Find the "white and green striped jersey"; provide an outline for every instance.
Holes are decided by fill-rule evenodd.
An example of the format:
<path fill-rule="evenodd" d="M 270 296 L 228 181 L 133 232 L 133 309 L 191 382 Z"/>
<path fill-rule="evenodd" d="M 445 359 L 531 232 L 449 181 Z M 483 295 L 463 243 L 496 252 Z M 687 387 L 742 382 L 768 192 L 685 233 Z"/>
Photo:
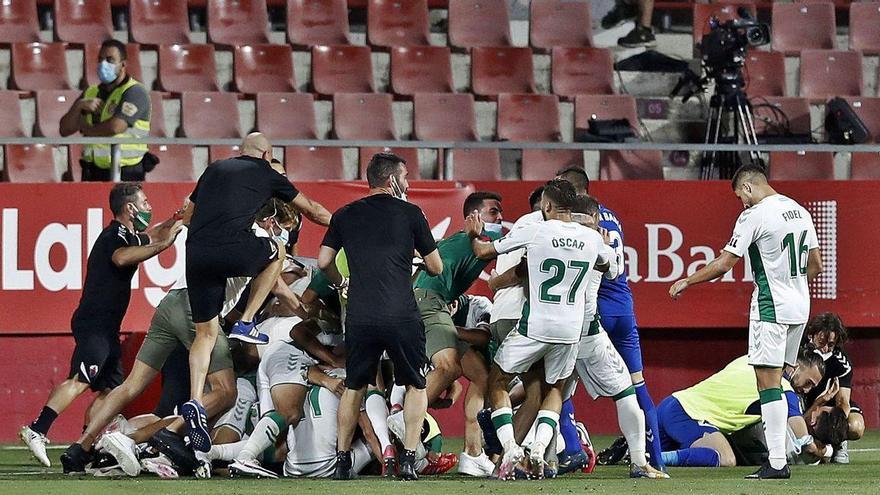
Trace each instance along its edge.
<path fill-rule="evenodd" d="M 811 217 L 807 210 L 793 200 L 781 194 L 776 194 L 767 197 L 741 213 L 734 228 L 733 237 L 723 249 L 741 258 L 748 252 L 755 285 L 750 308 L 750 320 L 787 324 L 803 324 L 808 320 L 810 309 L 810 300 L 807 276 L 807 264 L 810 250 L 819 247 L 816 231 Z"/>
<path fill-rule="evenodd" d="M 547 220 L 513 230 L 504 238 L 494 241 L 495 250 L 499 253 L 506 253 L 524 247 L 527 259 L 529 282 L 529 295 L 517 328 L 520 333 L 535 340 L 548 343 L 573 344 L 579 341 L 584 318 L 588 277 L 597 263 L 603 264 L 609 262 L 610 250 L 606 250 L 602 237 L 596 231 L 575 223 L 556 220 Z"/>

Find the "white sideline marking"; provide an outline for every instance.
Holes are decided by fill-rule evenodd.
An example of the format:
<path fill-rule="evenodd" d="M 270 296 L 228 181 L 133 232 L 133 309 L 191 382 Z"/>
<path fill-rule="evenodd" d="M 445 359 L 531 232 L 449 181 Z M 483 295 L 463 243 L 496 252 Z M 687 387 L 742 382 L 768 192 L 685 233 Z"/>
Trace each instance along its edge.
<path fill-rule="evenodd" d="M 848 449 L 850 453 L 851 452 L 880 452 L 880 448 L 865 448 L 861 449 Z"/>
<path fill-rule="evenodd" d="M 28 446 L 18 445 L 11 446 L 6 446 L 0 447 L 0 450 L 9 450 L 13 451 L 24 450 L 29 450 Z M 48 450 L 58 450 L 68 448 L 64 445 L 49 445 L 45 447 Z"/>
<path fill-rule="evenodd" d="M 27 476 L 42 475 L 46 475 L 59 474 L 55 472 L 29 471 L 28 472 L 0 472 L 0 477 L 7 476 Z"/>

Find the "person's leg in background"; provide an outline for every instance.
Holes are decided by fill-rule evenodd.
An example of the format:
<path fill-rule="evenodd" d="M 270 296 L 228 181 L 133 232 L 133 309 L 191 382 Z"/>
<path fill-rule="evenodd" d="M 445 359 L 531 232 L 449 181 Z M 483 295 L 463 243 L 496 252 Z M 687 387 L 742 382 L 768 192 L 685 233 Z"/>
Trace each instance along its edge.
<path fill-rule="evenodd" d="M 654 0 L 618 0 L 614 8 L 602 18 L 601 25 L 603 29 L 610 29 L 630 20 L 635 21 L 635 26 L 628 34 L 617 41 L 619 45 L 628 48 L 646 47 L 651 48 L 656 46 L 656 38 L 651 27 L 654 7 Z"/>

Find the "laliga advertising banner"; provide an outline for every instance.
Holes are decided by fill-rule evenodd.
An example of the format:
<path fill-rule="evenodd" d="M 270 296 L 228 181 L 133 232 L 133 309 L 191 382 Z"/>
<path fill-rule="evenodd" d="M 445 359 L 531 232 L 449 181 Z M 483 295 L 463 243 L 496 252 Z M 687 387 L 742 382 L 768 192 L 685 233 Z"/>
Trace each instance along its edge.
<path fill-rule="evenodd" d="M 719 281 L 689 289 L 679 301 L 671 301 L 666 292 L 674 281 L 703 267 L 729 239 L 741 206 L 727 182 L 661 181 L 596 182 L 591 185 L 591 193 L 616 213 L 624 229 L 626 262 L 640 326 L 644 328 L 743 327 L 747 321 L 752 282 L 746 260 Z M 110 184 L 0 184 L 0 269 L 0 334 L 69 333 L 69 319 L 80 298 L 89 248 L 111 217 L 106 203 Z M 779 182 L 776 189 L 807 206 L 817 226 L 826 271 L 812 287 L 814 311 L 838 311 L 850 327 L 880 327 L 880 264 L 876 250 L 880 242 L 880 183 L 867 181 Z M 538 182 L 505 181 L 462 185 L 451 182 L 424 182 L 412 184 L 409 197 L 424 210 L 436 238 L 441 238 L 463 227 L 461 206 L 466 196 L 474 190 L 492 190 L 502 194 L 506 225 L 528 211 L 527 196 Z M 133 281 L 132 301 L 123 330 L 146 331 L 154 309 L 166 291 L 184 272 L 185 232 L 169 250 L 141 265 Z M 296 184 L 303 192 L 333 210 L 364 195 L 368 189 L 361 183 L 318 182 Z M 191 191 L 193 184 L 148 183 L 144 188 L 154 209 L 154 222 L 167 218 Z M 298 247 L 300 256 L 315 256 L 325 230 L 306 221 Z M 478 282 L 473 292 L 489 294 L 485 282 Z"/>

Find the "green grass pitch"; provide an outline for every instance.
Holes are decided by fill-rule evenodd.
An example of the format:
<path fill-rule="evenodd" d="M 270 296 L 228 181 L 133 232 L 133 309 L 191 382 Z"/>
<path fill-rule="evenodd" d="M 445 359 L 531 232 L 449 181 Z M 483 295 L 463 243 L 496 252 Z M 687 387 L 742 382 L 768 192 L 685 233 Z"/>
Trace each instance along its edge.
<path fill-rule="evenodd" d="M 423 477 L 420 481 L 403 486 L 403 482 L 366 477 L 350 482 L 295 479 L 269 480 L 214 479 L 207 481 L 191 479 L 165 480 L 144 476 L 136 479 L 100 479 L 92 477 L 68 478 L 61 474 L 58 458 L 63 450 L 50 449 L 53 468 L 44 469 L 36 464 L 27 451 L 14 447 L 0 447 L 0 495 L 20 495 L 185 494 L 190 495 L 285 494 L 341 495 L 350 493 L 360 495 L 385 494 L 416 495 L 472 494 L 491 495 L 533 493 L 550 494 L 633 493 L 655 494 L 664 493 L 726 494 L 805 494 L 839 495 L 853 493 L 880 493 L 876 476 L 880 460 L 880 431 L 869 433 L 863 440 L 851 444 L 850 465 L 795 466 L 790 481 L 747 481 L 742 478 L 755 469 L 750 467 L 718 469 L 684 468 L 670 469 L 671 480 L 629 480 L 624 466 L 605 467 L 599 465 L 591 475 L 572 475 L 552 480 L 507 482 L 482 479 L 466 479 L 457 476 Z M 461 444 L 455 439 L 447 439 L 443 450 L 457 451 Z M 607 436 L 593 439 L 599 448 L 606 446 L 613 440 Z"/>

